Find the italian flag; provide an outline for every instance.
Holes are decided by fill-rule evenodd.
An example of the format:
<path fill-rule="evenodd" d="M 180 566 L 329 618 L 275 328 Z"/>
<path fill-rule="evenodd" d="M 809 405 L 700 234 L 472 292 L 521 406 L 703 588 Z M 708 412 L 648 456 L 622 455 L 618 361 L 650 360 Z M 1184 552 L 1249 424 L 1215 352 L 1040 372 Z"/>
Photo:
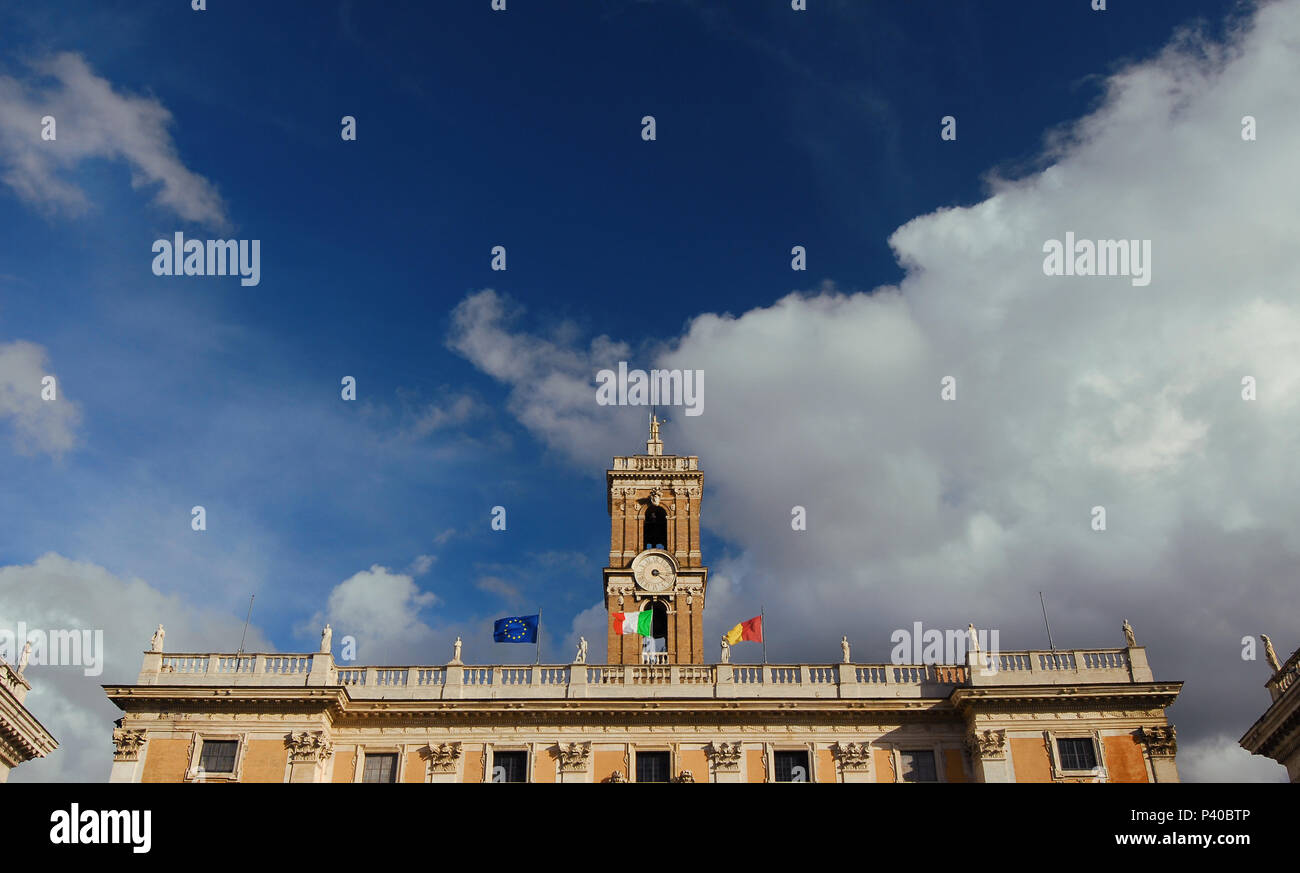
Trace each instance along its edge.
<path fill-rule="evenodd" d="M 643 610 L 639 612 L 618 612 L 612 614 L 612 626 L 615 633 L 628 634 L 640 634 L 648 637 L 652 631 L 652 610 Z"/>

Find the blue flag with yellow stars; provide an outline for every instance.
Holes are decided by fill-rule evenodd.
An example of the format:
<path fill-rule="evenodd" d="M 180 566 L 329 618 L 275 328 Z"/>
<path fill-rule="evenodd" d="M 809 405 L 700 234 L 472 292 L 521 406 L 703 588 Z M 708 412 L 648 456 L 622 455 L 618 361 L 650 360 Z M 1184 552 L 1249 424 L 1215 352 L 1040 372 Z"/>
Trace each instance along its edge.
<path fill-rule="evenodd" d="M 493 637 L 495 642 L 506 643 L 536 643 L 539 615 L 530 616 L 518 616 L 502 618 L 495 622 Z"/>

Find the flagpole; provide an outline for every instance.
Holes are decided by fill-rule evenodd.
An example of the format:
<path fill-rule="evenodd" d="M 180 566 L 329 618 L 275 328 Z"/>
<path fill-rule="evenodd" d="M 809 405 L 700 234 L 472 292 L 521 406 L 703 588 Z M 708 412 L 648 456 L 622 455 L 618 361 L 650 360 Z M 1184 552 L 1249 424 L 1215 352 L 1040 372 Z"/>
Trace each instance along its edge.
<path fill-rule="evenodd" d="M 542 608 L 539 607 L 538 616 L 538 624 L 536 636 L 536 648 L 535 665 L 540 664 L 540 649 Z"/>
<path fill-rule="evenodd" d="M 765 666 L 767 662 L 766 655 L 766 630 L 764 612 L 762 604 L 760 607 L 760 625 L 762 629 L 763 643 L 763 651 L 762 655 L 763 663 Z"/>

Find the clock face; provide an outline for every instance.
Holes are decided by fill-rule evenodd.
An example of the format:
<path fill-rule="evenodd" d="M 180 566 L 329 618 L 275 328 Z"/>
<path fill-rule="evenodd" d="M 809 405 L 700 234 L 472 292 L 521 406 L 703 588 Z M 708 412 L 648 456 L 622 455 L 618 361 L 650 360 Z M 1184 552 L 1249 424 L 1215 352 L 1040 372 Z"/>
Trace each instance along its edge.
<path fill-rule="evenodd" d="M 653 592 L 661 592 L 672 588 L 675 581 L 675 571 L 673 563 L 666 555 L 654 552 L 645 552 L 634 559 L 632 568 L 634 576 L 639 587 L 645 590 Z"/>

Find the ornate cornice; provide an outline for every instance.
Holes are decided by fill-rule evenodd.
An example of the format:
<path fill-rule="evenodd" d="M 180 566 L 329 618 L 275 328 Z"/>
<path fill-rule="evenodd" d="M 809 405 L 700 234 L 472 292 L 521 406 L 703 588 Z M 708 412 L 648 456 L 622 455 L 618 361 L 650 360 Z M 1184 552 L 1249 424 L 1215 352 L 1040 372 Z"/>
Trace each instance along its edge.
<path fill-rule="evenodd" d="M 169 717 L 189 718 L 197 715 L 242 713 L 247 714 L 326 715 L 332 718 L 341 715 L 351 700 L 345 686 L 222 686 L 130 685 L 126 686 L 104 686 L 106 696 L 120 709 L 136 717 L 146 717 L 152 713 L 165 714 Z"/>
<path fill-rule="evenodd" d="M 5 743 L 8 750 L 3 753 L 12 766 L 35 757 L 43 757 L 58 748 L 58 742 L 16 697 L 9 688 L 0 686 L 0 739 Z"/>
<path fill-rule="evenodd" d="M 1047 685 L 956 687 L 947 698 L 963 713 L 992 714 L 1002 712 L 1027 711 L 1040 714 L 1061 711 L 1143 710 L 1172 706 L 1182 688 L 1183 682 L 1155 682 L 1151 683 L 1112 683 L 1063 686 Z"/>

